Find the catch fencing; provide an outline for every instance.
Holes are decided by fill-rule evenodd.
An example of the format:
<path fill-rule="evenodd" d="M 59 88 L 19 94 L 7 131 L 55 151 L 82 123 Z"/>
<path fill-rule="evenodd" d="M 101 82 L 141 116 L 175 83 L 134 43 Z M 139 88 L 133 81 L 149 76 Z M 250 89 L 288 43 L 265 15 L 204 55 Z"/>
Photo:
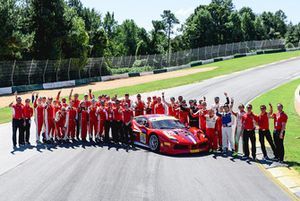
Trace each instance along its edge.
<path fill-rule="evenodd" d="M 284 40 L 266 40 L 262 41 L 252 41 L 210 46 L 176 52 L 169 54 L 140 55 L 136 56 L 107 57 L 97 58 L 90 58 L 85 61 L 78 59 L 44 60 L 18 61 L 0 61 L 0 87 L 4 87 L 39 84 L 63 81 L 98 77 L 106 75 L 138 71 L 152 70 L 177 66 L 184 65 L 194 61 L 206 60 L 221 57 L 239 54 L 243 54 L 248 53 L 271 49 L 283 49 L 285 45 Z"/>

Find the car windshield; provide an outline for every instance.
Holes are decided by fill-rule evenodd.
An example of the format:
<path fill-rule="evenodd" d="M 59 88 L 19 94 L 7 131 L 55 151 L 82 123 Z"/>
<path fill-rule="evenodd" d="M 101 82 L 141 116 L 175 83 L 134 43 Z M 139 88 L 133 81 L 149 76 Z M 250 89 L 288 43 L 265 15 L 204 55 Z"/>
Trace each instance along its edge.
<path fill-rule="evenodd" d="M 155 129 L 181 129 L 186 127 L 178 120 L 169 119 L 165 119 L 165 120 L 152 121 L 152 128 Z"/>

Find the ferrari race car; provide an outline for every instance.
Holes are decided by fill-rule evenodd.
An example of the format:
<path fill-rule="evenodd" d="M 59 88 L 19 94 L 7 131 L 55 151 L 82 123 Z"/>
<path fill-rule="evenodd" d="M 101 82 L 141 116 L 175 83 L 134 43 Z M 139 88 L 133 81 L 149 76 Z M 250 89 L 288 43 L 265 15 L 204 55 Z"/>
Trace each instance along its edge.
<path fill-rule="evenodd" d="M 135 144 L 137 145 L 146 147 L 155 152 L 164 153 L 174 155 L 176 154 L 193 153 L 205 152 L 209 150 L 208 145 L 208 139 L 204 135 L 200 129 L 196 128 L 188 128 L 182 124 L 179 120 L 173 117 L 165 115 L 144 115 L 142 116 L 135 117 L 132 124 L 133 132 L 135 136 Z"/>

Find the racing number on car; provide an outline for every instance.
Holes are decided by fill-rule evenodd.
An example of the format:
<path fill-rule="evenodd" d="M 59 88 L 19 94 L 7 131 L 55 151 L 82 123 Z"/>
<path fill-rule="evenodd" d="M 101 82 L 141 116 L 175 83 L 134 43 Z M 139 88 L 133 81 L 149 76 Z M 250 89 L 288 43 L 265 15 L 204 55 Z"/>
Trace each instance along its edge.
<path fill-rule="evenodd" d="M 146 144 L 146 134 L 141 132 L 140 135 L 140 142 L 144 144 Z"/>

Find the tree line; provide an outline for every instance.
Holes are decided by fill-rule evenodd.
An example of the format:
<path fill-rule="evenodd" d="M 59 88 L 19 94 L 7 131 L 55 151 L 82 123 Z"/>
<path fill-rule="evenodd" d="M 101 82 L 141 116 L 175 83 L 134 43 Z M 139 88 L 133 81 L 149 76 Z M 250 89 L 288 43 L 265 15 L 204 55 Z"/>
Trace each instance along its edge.
<path fill-rule="evenodd" d="M 161 15 L 161 20 L 152 20 L 152 27 L 150 31 L 138 26 L 131 18 L 120 23 L 116 21 L 114 13 L 108 12 L 104 14 L 94 9 L 84 7 L 80 0 L 0 0 L 0 60 L 7 60 L 52 59 L 79 58 L 85 60 L 90 57 L 160 54 L 199 47 L 243 41 L 285 38 L 288 46 L 292 46 L 300 42 L 300 23 L 296 25 L 287 22 L 287 17 L 282 10 L 275 12 L 264 12 L 256 15 L 250 7 L 245 7 L 239 10 L 235 9 L 232 0 L 212 0 L 210 4 L 198 6 L 185 22 L 181 22 L 180 28 L 176 31 L 180 33 L 174 36 L 175 29 L 180 22 L 170 10 L 165 10 Z"/>

